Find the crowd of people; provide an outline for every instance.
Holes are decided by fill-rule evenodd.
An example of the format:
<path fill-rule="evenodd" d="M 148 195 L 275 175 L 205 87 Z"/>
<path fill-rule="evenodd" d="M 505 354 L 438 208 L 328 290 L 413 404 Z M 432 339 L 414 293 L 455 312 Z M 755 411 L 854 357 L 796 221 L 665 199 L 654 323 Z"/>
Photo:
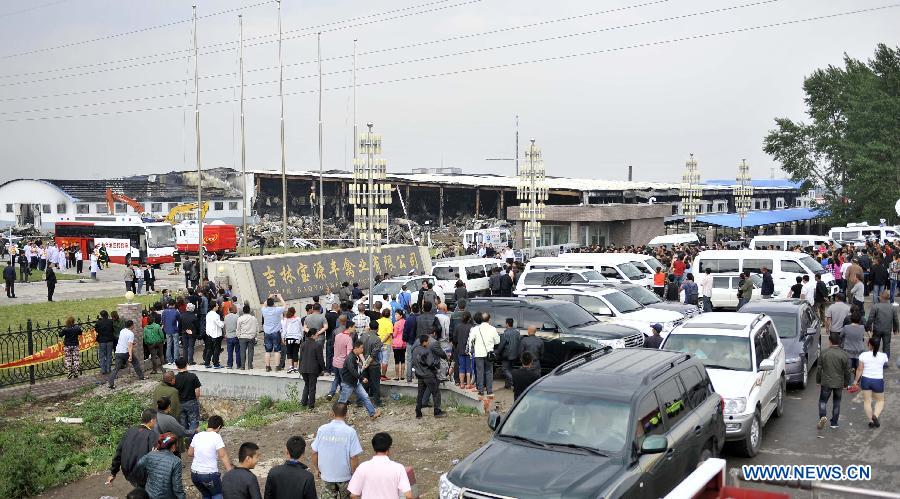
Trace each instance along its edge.
<path fill-rule="evenodd" d="M 41 239 L 27 241 L 23 240 L 18 243 L 10 242 L 2 247 L 6 264 L 3 273 L 4 284 L 7 298 L 16 299 L 15 288 L 16 283 L 29 283 L 35 273 L 44 273 L 43 278 L 38 278 L 46 283 L 48 301 L 52 302 L 57 282 L 56 271 L 65 271 L 70 269 L 76 274 L 84 274 L 84 259 L 88 258 L 88 270 L 93 280 L 97 280 L 97 275 L 104 266 L 108 267 L 109 259 L 106 247 L 102 244 L 87 254 L 77 244 L 58 245 L 52 240 L 45 245 Z"/>

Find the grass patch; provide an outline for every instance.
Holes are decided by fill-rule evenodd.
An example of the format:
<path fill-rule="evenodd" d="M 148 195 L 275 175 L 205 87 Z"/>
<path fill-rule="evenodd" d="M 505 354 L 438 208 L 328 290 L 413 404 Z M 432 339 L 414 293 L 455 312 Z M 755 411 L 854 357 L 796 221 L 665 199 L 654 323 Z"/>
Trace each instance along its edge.
<path fill-rule="evenodd" d="M 57 321 L 63 322 L 70 315 L 82 320 L 95 319 L 101 310 L 111 311 L 116 310 L 117 305 L 125 301 L 124 297 L 97 298 L 78 300 L 9 305 L 12 300 L 4 300 L 0 309 L 0 332 L 6 332 L 9 327 L 16 331 L 20 324 L 23 330 L 28 319 L 35 321 L 35 327 L 42 327 L 47 325 L 48 321 L 55 326 Z M 159 295 L 139 295 L 134 298 L 134 302 L 149 305 L 159 300 Z"/>
<path fill-rule="evenodd" d="M 457 405 L 455 408 L 457 413 L 465 415 L 474 416 L 481 416 L 480 412 L 477 408 L 461 405 Z"/>
<path fill-rule="evenodd" d="M 65 411 L 66 416 L 81 417 L 86 421 L 83 425 L 71 425 L 48 422 L 19 421 L 0 423 L 0 497 L 23 497 L 36 495 L 50 488 L 72 482 L 109 466 L 117 445 L 126 429 L 138 423 L 143 401 L 136 395 L 124 392 L 100 398 L 87 399 L 81 406 L 73 406 Z"/>
<path fill-rule="evenodd" d="M 83 274 L 67 273 L 58 269 L 54 269 L 56 274 L 57 280 L 67 280 L 90 279 L 90 273 Z M 29 282 L 43 281 L 45 280 L 46 272 L 35 269 L 33 269 L 29 277 Z M 16 274 L 16 283 L 18 284 L 21 278 L 21 273 L 19 267 L 15 266 Z M 7 266 L 8 265 L 0 265 L 0 275 Z"/>
<path fill-rule="evenodd" d="M 287 413 L 293 413 L 298 412 L 303 409 L 295 395 L 296 389 L 292 391 L 289 387 L 288 394 L 288 399 L 276 401 L 267 396 L 260 397 L 256 404 L 249 407 L 244 414 L 233 420 L 226 423 L 227 425 L 245 428 L 259 428 L 271 423 L 275 416 Z"/>

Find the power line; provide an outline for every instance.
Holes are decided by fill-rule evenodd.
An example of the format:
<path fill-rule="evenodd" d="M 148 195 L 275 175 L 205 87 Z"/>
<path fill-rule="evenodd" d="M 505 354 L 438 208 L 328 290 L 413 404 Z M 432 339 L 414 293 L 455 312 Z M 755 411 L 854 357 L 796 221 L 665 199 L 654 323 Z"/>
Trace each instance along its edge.
<path fill-rule="evenodd" d="M 895 8 L 900 7 L 900 3 L 882 6 L 798 19 L 721 31 L 629 45 L 619 47 L 552 56 L 543 58 L 462 69 L 458 70 L 359 83 L 357 87 L 373 86 L 464 74 L 490 70 L 511 68 L 525 65 L 559 61 L 581 57 L 658 46 L 681 43 L 682 42 L 755 31 L 828 19 Z M 142 112 L 181 109 L 182 105 L 171 105 L 151 108 L 109 111 L 81 114 L 7 119 L 2 122 L 40 121 L 42 120 L 105 116 Z M 233 103 L 234 98 L 200 103 L 205 106 Z M 284 93 L 285 96 L 295 96 L 318 92 L 317 89 Z M 276 94 L 246 98 L 244 100 L 260 100 L 278 97 Z M 324 89 L 329 91 L 347 90 L 352 85 L 343 85 Z"/>
<path fill-rule="evenodd" d="M 712 14 L 775 3 L 780 0 L 762 0 L 745 4 L 701 11 L 663 18 L 574 33 L 566 34 L 538 39 L 527 40 L 494 46 L 428 56 L 418 58 L 394 61 L 357 68 L 359 70 L 370 70 L 399 65 L 422 62 L 445 58 L 486 52 L 496 50 L 540 43 L 599 33 L 650 25 L 664 22 L 680 20 Z M 164 98 L 175 97 L 182 94 L 167 94 L 163 95 L 130 98 L 119 100 L 81 104 L 15 111 L 0 112 L 0 115 L 11 115 L 37 112 L 56 111 L 76 108 L 127 103 Z M 276 83 L 280 80 L 270 80 L 249 83 L 244 86 L 255 86 Z M 283 79 L 287 81 L 300 80 L 318 76 L 317 73 Z M 227 90 L 233 90 L 235 86 L 228 86 L 204 90 L 200 92 L 211 92 Z M 351 69 L 326 72 L 325 76 L 332 76 L 351 72 Z"/>
<path fill-rule="evenodd" d="M 4 13 L 0 13 L 0 18 L 12 17 L 13 16 L 29 12 L 43 8 L 63 3 L 68 0 L 57 0 L 50 2 L 46 3 L 29 7 L 15 11 L 8 12 Z"/>
<path fill-rule="evenodd" d="M 10 78 L 43 74 L 109 65 L 137 61 L 154 57 L 177 55 L 176 57 L 87 72 L 48 78 L 3 84 L 1 86 L 16 85 L 89 75 L 105 72 L 131 68 L 180 60 L 183 54 L 191 50 L 180 49 L 171 51 L 145 55 L 110 61 L 37 71 L 0 75 L 0 78 Z M 448 2 L 452 0 L 438 0 L 431 2 L 337 21 L 290 30 L 284 33 L 304 32 L 347 23 L 374 17 L 379 17 L 394 13 L 412 10 Z M 423 14 L 480 2 L 483 0 L 467 0 L 459 3 L 377 20 L 325 30 L 328 32 L 346 29 Z M 203 49 L 235 45 L 235 41 L 227 41 L 199 47 Z M 230 48 L 201 52 L 201 55 L 209 55 L 231 50 Z M 246 48 L 275 42 L 278 40 L 271 40 L 252 44 L 245 44 Z M 303 34 L 282 38 L 286 40 L 309 36 L 315 33 L 303 33 Z M 277 36 L 276 33 L 247 38 L 252 40 Z M 274 0 L 270 0 L 263 3 L 270 3 Z"/>
<path fill-rule="evenodd" d="M 369 55 L 453 41 L 528 28 L 566 21 L 581 19 L 588 17 L 616 12 L 668 2 L 670 0 L 656 0 L 650 2 L 618 8 L 592 12 L 582 14 L 521 25 L 517 25 L 481 32 L 473 33 L 446 38 L 413 43 L 399 46 L 383 48 L 360 53 L 357 55 Z M 127 86 L 43 95 L 6 98 L 0 98 L 0 102 L 38 99 L 56 97 L 65 97 L 83 94 L 125 90 L 144 87 L 180 83 L 181 79 L 138 84 Z M 277 65 L 268 67 L 253 68 L 246 70 L 247 73 L 278 69 Z M 233 72 L 202 76 L 199 78 L 204 79 L 233 76 Z M 283 67 L 289 67 L 310 64 L 317 61 L 310 60 L 287 64 Z M 323 59 L 323 61 L 330 61 L 349 58 L 353 54 L 347 54 Z M 179 57 L 170 60 L 180 60 Z"/>
<path fill-rule="evenodd" d="M 6 59 L 41 53 L 103 41 L 159 29 L 173 26 L 192 21 L 189 18 L 132 30 L 74 42 L 17 53 L 0 56 L 0 59 Z M 270 3 L 275 0 L 267 0 L 250 5 L 207 14 L 203 16 L 199 16 L 198 19 L 203 19 L 256 7 Z"/>

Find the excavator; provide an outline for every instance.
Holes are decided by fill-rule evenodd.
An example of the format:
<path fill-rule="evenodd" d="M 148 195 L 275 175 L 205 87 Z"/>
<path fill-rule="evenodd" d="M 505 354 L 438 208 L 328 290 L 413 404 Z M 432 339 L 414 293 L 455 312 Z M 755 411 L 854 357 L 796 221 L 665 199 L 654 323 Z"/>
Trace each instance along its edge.
<path fill-rule="evenodd" d="M 169 213 L 164 217 L 164 221 L 174 224 L 178 223 L 178 217 L 196 213 L 197 209 L 197 202 L 189 203 L 180 204 L 170 209 Z M 207 212 L 209 208 L 209 203 L 204 201 L 201 212 L 201 218 L 205 218 Z"/>
<path fill-rule="evenodd" d="M 110 189 L 107 189 L 105 195 L 109 215 L 115 214 L 115 202 L 121 202 L 133 208 L 137 214 L 142 215 L 145 213 L 143 204 L 121 193 L 114 192 Z"/>

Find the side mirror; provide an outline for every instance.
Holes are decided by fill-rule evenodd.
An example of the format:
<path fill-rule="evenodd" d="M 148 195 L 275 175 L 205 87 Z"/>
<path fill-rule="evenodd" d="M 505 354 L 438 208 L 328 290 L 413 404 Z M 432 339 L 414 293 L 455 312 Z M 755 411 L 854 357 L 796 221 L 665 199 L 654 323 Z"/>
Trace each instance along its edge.
<path fill-rule="evenodd" d="M 500 413 L 495 411 L 491 411 L 488 415 L 488 419 L 487 424 L 491 430 L 496 430 L 499 424 L 501 417 Z"/>
<path fill-rule="evenodd" d="M 657 454 L 662 453 L 668 450 L 668 442 L 666 437 L 661 435 L 652 435 L 646 437 L 642 443 L 641 448 L 641 454 Z"/>
<path fill-rule="evenodd" d="M 543 331 L 547 331 L 554 332 L 558 331 L 558 326 L 554 323 L 543 323 L 541 329 Z"/>
<path fill-rule="evenodd" d="M 758 371 L 762 372 L 763 371 L 771 371 L 775 369 L 775 363 L 773 360 L 769 359 L 765 359 L 763 360 L 762 360 L 759 366 Z"/>

